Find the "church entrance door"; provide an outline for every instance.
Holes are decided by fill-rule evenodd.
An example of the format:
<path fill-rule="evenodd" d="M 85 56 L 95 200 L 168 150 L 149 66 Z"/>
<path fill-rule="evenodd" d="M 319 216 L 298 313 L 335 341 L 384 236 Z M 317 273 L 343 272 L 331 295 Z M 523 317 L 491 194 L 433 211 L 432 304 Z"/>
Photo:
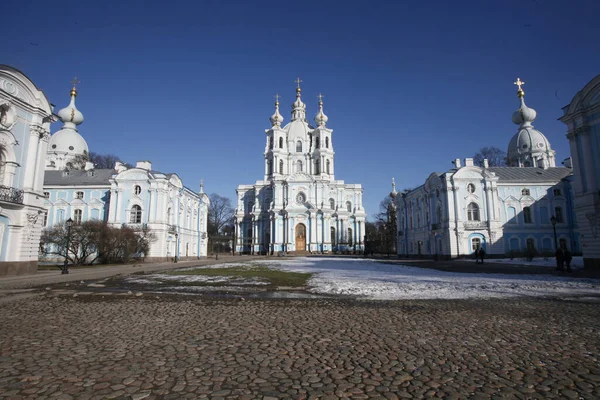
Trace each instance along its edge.
<path fill-rule="evenodd" d="M 306 251 L 306 226 L 303 224 L 298 224 L 296 228 L 296 241 L 295 239 L 296 245 L 296 251 Z"/>

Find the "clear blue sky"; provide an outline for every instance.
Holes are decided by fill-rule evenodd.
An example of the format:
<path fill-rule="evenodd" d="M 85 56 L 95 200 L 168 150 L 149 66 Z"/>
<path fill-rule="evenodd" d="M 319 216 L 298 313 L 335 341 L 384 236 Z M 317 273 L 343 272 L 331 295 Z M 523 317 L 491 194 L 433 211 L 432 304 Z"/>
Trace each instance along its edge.
<path fill-rule="evenodd" d="M 536 125 L 549 139 L 560 161 L 569 156 L 565 125 L 556 120 L 578 90 L 600 72 L 600 1 L 503 0 L 499 1 L 220 1 L 50 1 L 11 1 L 3 5 L 3 36 L 0 61 L 24 71 L 47 95 L 57 111 L 68 104 L 69 81 L 76 75 L 81 81 L 77 103 L 86 119 L 79 129 L 93 152 L 116 154 L 126 161 L 151 160 L 155 169 L 179 174 L 187 186 L 195 189 L 204 177 L 205 189 L 234 199 L 237 184 L 252 184 L 263 176 L 264 129 L 269 128 L 275 92 L 282 96 L 282 113 L 288 123 L 296 76 L 303 80 L 303 96 L 311 121 L 317 110 L 317 93 L 322 92 L 336 153 L 336 178 L 364 185 L 364 203 L 369 214 L 376 214 L 380 200 L 389 193 L 392 176 L 400 189 L 421 184 L 431 172 L 450 169 L 452 159 L 472 156 L 481 147 L 492 145 L 505 150 L 517 127 L 511 121 L 511 113 L 519 107 L 514 82 L 518 76 L 525 81 L 526 103 L 538 111 Z M 60 123 L 55 123 L 51 131 L 60 130 Z"/>

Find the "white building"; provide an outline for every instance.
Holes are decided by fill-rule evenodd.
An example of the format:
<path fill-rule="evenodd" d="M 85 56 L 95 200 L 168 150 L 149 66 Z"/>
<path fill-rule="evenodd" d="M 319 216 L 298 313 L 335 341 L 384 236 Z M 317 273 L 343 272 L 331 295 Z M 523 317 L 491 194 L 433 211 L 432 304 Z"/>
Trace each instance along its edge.
<path fill-rule="evenodd" d="M 575 210 L 580 230 L 584 263 L 586 267 L 600 267 L 600 74 L 594 78 L 580 91 L 576 94 L 569 105 L 563 108 L 564 115 L 559 119 L 567 125 L 567 135 L 570 145 L 575 177 L 573 186 L 575 195 Z"/>
<path fill-rule="evenodd" d="M 44 171 L 44 161 L 50 136 L 49 127 L 53 119 L 52 106 L 42 91 L 23 73 L 7 65 L 0 65 L 0 276 L 35 273 L 37 269 L 39 244 L 44 209 L 42 190 Z"/>
<path fill-rule="evenodd" d="M 482 247 L 489 256 L 519 255 L 532 251 L 536 254 L 552 255 L 556 247 L 562 247 L 576 253 L 580 251 L 579 235 L 573 207 L 572 168 L 555 167 L 555 154 L 545 136 L 531 125 L 537 115 L 535 110 L 525 105 L 522 82 L 518 80 L 519 88 L 520 108 L 514 112 L 512 119 L 519 127 L 509 144 L 507 154 L 508 167 L 490 167 L 486 159 L 481 166 L 474 165 L 472 158 L 466 158 L 463 166 L 460 159 L 454 160 L 454 169 L 441 173 L 432 173 L 422 186 L 404 193 L 391 192 L 397 208 L 398 234 L 398 255 L 415 255 L 438 256 L 446 258 L 471 255 L 477 247 Z"/>
<path fill-rule="evenodd" d="M 270 117 L 272 127 L 266 130 L 266 142 L 264 154 L 264 178 L 251 185 L 239 185 L 237 189 L 237 207 L 235 215 L 236 239 L 236 251 L 241 253 L 310 252 L 361 251 L 364 247 L 364 226 L 366 215 L 362 203 L 363 190 L 360 184 L 346 184 L 341 180 L 336 180 L 332 131 L 326 125 L 328 118 L 324 113 L 322 99 L 319 95 L 319 110 L 315 117 L 316 126 L 311 126 L 306 119 L 306 106 L 301 99 L 301 89 L 298 82 L 295 101 L 292 105 L 291 122 L 282 127 L 283 118 L 279 112 L 279 100 L 275 104 L 275 113 Z"/>
<path fill-rule="evenodd" d="M 47 155 L 47 168 L 44 180 L 44 194 L 47 213 L 43 226 L 53 226 L 64 222 L 70 218 L 76 223 L 91 219 L 99 219 L 116 226 L 148 227 L 157 239 L 151 243 L 149 254 L 144 255 L 146 261 L 164 261 L 174 259 L 192 259 L 207 255 L 207 218 L 209 199 L 202 189 L 197 193 L 184 186 L 180 178 L 174 173 L 163 173 L 152 169 L 151 163 L 147 161 L 138 161 L 135 167 L 128 167 L 118 162 L 114 169 L 96 169 L 88 162 L 84 170 L 64 169 L 74 157 L 87 153 L 88 147 L 85 140 L 75 128 L 83 122 L 83 116 L 75 106 L 76 91 L 75 86 L 71 91 L 71 103 L 57 114 L 65 126 L 51 137 Z"/>

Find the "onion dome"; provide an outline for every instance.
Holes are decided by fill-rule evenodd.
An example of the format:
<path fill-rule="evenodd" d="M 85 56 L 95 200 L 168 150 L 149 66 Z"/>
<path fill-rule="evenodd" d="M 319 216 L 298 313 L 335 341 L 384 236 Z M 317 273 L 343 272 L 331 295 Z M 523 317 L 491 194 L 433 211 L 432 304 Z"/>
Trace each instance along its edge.
<path fill-rule="evenodd" d="M 516 125 L 531 126 L 532 122 L 536 119 L 537 113 L 534 109 L 530 108 L 525 104 L 524 97 L 525 93 L 521 87 L 525 83 L 518 78 L 515 83 L 519 88 L 517 92 L 517 95 L 520 99 L 521 104 L 520 108 L 513 113 L 512 118 L 513 123 L 518 124 Z"/>
<path fill-rule="evenodd" d="M 323 109 L 323 104 L 322 97 L 323 97 L 320 93 L 318 97 L 319 99 L 319 110 L 315 117 L 315 121 L 319 127 L 324 126 L 325 126 L 328 120 L 328 117 L 324 114 Z"/>
<path fill-rule="evenodd" d="M 69 105 L 58 112 L 58 116 L 63 123 L 62 129 L 53 134 L 50 139 L 48 146 L 48 153 L 60 153 L 73 156 L 79 154 L 86 154 L 88 151 L 88 146 L 84 138 L 78 132 L 76 128 L 82 123 L 84 119 L 82 113 L 76 108 L 75 99 L 77 95 L 75 84 L 79 82 L 75 79 L 73 82 L 74 86 L 70 92 L 71 100 Z"/>
<path fill-rule="evenodd" d="M 67 128 L 76 129 L 76 126 L 81 124 L 83 122 L 84 118 L 82 114 L 76 107 L 75 103 L 75 99 L 77 96 L 76 83 L 77 83 L 76 79 L 73 81 L 74 85 L 70 92 L 71 99 L 70 103 L 67 107 L 60 110 L 57 115 L 64 124 L 64 127 Z"/>
<path fill-rule="evenodd" d="M 284 119 L 280 113 L 279 110 L 279 103 L 278 98 L 279 100 L 279 96 L 278 94 L 274 97 L 276 97 L 275 107 L 275 111 L 273 115 L 269 118 L 271 122 L 273 127 L 277 126 L 280 127 Z"/>
<path fill-rule="evenodd" d="M 555 163 L 554 156 L 556 152 L 552 150 L 548 140 L 543 133 L 538 130 L 531 124 L 536 118 L 537 114 L 535 110 L 526 106 L 524 100 L 525 93 L 521 87 L 524 83 L 519 79 L 515 83 L 519 88 L 516 95 L 520 98 L 521 107 L 513 113 L 512 118 L 513 123 L 520 125 L 518 131 L 512 138 L 509 144 L 507 153 L 508 165 L 518 167 L 533 167 L 543 165 L 554 167 Z"/>
<path fill-rule="evenodd" d="M 393 201 L 397 195 L 395 180 L 396 179 L 392 178 L 392 190 L 389 195 L 392 199 Z"/>
<path fill-rule="evenodd" d="M 296 99 L 292 106 L 292 121 L 299 120 L 304 120 L 306 115 L 306 105 L 302 102 L 301 97 L 301 92 L 300 83 L 302 82 L 299 77 L 296 81 L 297 85 L 296 92 Z"/>

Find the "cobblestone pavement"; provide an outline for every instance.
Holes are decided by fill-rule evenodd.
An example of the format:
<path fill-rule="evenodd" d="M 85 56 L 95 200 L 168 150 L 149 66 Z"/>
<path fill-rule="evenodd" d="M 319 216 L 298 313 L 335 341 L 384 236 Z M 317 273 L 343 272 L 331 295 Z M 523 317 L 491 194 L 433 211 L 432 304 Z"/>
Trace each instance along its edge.
<path fill-rule="evenodd" d="M 175 295 L 61 295 L 49 291 L 36 297 L 0 304 L 0 398 L 75 399 L 290 399 L 503 398 L 600 398 L 600 310 L 597 299 L 530 299 L 372 302 L 336 299 L 306 300 L 241 300 Z"/>

